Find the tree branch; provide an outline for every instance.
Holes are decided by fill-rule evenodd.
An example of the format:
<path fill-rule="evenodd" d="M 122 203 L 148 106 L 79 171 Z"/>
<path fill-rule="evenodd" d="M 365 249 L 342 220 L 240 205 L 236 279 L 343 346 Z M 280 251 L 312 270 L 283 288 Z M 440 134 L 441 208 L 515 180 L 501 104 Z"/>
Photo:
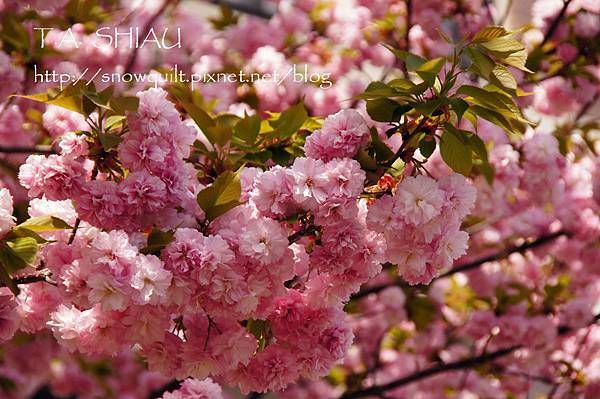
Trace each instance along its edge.
<path fill-rule="evenodd" d="M 503 259 L 514 253 L 521 253 L 527 250 L 532 249 L 553 241 L 558 238 L 565 235 L 569 236 L 569 233 L 563 230 L 561 230 L 554 233 L 542 236 L 531 242 L 527 242 L 523 244 L 509 247 L 504 250 L 494 254 L 477 259 L 476 260 L 459 265 L 447 272 L 437 277 L 438 278 L 443 278 L 459 272 L 470 270 L 478 267 L 486 263 Z"/>
<path fill-rule="evenodd" d="M 173 391 L 180 388 L 181 384 L 181 382 L 177 380 L 173 379 L 160 388 L 150 393 L 147 399 L 154 399 L 161 398 L 164 394 L 164 393 Z"/>
<path fill-rule="evenodd" d="M 579 111 L 574 120 L 574 123 L 577 123 L 592 107 L 600 97 L 600 90 L 595 93 L 595 94 L 592 99 L 589 100 L 591 101 L 586 102 Z"/>
<path fill-rule="evenodd" d="M 275 11 L 273 7 L 270 7 L 260 0 L 251 1 L 245 0 L 207 0 L 211 3 L 217 5 L 223 5 L 232 9 L 236 11 L 266 19 L 270 19 L 274 15 Z"/>
<path fill-rule="evenodd" d="M 29 147 L 23 146 L 0 146 L 0 153 L 13 154 L 33 153 L 48 154 L 55 154 L 56 152 L 51 146 L 45 145 L 40 145 L 36 146 Z"/>
<path fill-rule="evenodd" d="M 492 6 L 492 1 L 490 0 L 484 0 L 484 4 L 486 9 L 487 16 L 491 25 L 495 25 L 496 24 L 493 13 L 491 8 Z"/>
<path fill-rule="evenodd" d="M 158 19 L 166 10 L 171 4 L 176 5 L 180 0 L 165 0 L 163 4 L 157 12 L 153 14 L 144 26 L 142 32 L 142 36 L 145 37 L 149 33 L 151 28 Z M 130 73 L 134 65 L 137 58 L 138 50 L 136 47 L 132 52 L 125 66 L 124 73 Z"/>
<path fill-rule="evenodd" d="M 433 280 L 450 276 L 456 273 L 471 270 L 481 266 L 486 263 L 503 259 L 514 253 L 521 253 L 527 250 L 536 248 L 552 241 L 562 236 L 568 236 L 571 234 L 561 229 L 560 231 L 539 237 L 539 239 L 516 246 L 512 246 L 491 255 L 485 256 L 466 263 L 461 264 L 435 278 Z M 389 287 L 398 286 L 403 287 L 408 286 L 402 281 L 398 280 L 393 282 L 376 285 L 366 288 L 351 296 L 351 299 L 359 299 L 373 293 L 377 293 Z"/>
<path fill-rule="evenodd" d="M 405 39 L 406 43 L 405 47 L 406 51 L 410 52 L 411 46 L 410 47 L 409 33 L 412 27 L 412 0 L 406 0 L 406 26 Z"/>
<path fill-rule="evenodd" d="M 12 281 L 17 285 L 23 285 L 30 284 L 38 282 L 45 282 L 53 285 L 57 285 L 51 278 L 51 273 L 47 268 L 38 272 L 30 274 L 25 274 L 12 277 Z M 3 283 L 0 283 L 0 286 L 7 286 Z"/>
<path fill-rule="evenodd" d="M 442 364 L 426 369 L 417 372 L 383 385 L 376 385 L 369 388 L 343 394 L 339 399 L 353 399 L 368 396 L 375 396 L 383 394 L 385 392 L 416 381 L 441 373 L 454 370 L 459 370 L 473 367 L 496 359 L 507 355 L 511 353 L 515 350 L 521 347 L 521 345 L 517 345 L 487 353 L 479 356 L 448 363 Z"/>
<path fill-rule="evenodd" d="M 312 225 L 308 225 L 304 227 L 303 227 L 298 231 L 294 233 L 288 237 L 288 244 L 292 244 L 298 241 L 302 238 L 309 235 L 315 234 L 319 232 L 319 227 L 317 226 Z"/>
<path fill-rule="evenodd" d="M 568 7 L 572 0 L 564 0 L 563 8 L 561 10 L 557 16 L 552 22 L 547 31 L 542 42 L 540 43 L 539 47 L 541 47 L 548 42 L 555 32 L 559 25 L 566 12 Z"/>
<path fill-rule="evenodd" d="M 343 394 L 339 399 L 352 399 L 361 398 L 367 396 L 380 396 L 385 392 L 411 383 L 420 380 L 425 379 L 431 376 L 449 371 L 471 368 L 494 360 L 508 355 L 524 346 L 520 344 L 505 348 L 483 354 L 482 355 L 444 364 L 440 364 L 414 373 L 382 385 L 375 385 L 371 387 Z M 566 326 L 558 326 L 558 335 L 564 335 L 574 330 Z M 600 314 L 597 314 L 589 325 L 592 325 L 600 321 Z"/>

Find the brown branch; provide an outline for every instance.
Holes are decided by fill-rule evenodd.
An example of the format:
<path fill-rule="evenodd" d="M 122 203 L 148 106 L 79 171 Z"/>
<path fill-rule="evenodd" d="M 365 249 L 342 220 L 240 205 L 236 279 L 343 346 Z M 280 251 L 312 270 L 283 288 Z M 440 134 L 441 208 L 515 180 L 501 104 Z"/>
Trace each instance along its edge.
<path fill-rule="evenodd" d="M 144 26 L 142 32 L 143 38 L 147 35 L 154 24 L 158 19 L 166 10 L 171 4 L 177 4 L 180 0 L 165 0 L 163 4 L 157 11 L 155 14 L 153 14 Z M 130 73 L 134 65 L 137 58 L 138 52 L 136 47 L 132 52 L 125 66 L 124 73 Z"/>
<path fill-rule="evenodd" d="M 72 244 L 75 238 L 77 232 L 80 225 L 81 221 L 79 217 L 77 217 L 75 224 L 72 230 L 69 238 L 68 243 L 70 245 Z"/>
<path fill-rule="evenodd" d="M 592 99 L 585 103 L 579 111 L 574 120 L 574 123 L 577 123 L 592 107 L 600 97 L 600 90 L 598 90 L 595 94 Z"/>
<path fill-rule="evenodd" d="M 386 384 L 373 386 L 368 388 L 346 393 L 341 396 L 340 399 L 351 399 L 360 398 L 368 396 L 378 396 L 385 392 L 437 374 L 449 371 L 471 368 L 510 354 L 515 350 L 521 347 L 521 345 L 517 345 L 491 352 L 475 357 L 464 359 L 459 361 L 442 364 L 426 369 L 414 373 Z"/>
<path fill-rule="evenodd" d="M 405 42 L 406 40 L 405 49 L 406 51 L 410 52 L 411 46 L 410 47 L 409 33 L 412 27 L 412 0 L 406 0 L 406 23 Z"/>
<path fill-rule="evenodd" d="M 494 254 L 477 259 L 476 260 L 459 265 L 447 272 L 437 277 L 438 278 L 444 278 L 456 273 L 474 269 L 486 263 L 503 259 L 514 253 L 521 253 L 527 250 L 539 247 L 553 241 L 562 236 L 567 236 L 570 234 L 562 229 L 560 231 L 539 237 L 539 238 L 531 242 L 527 242 L 523 244 L 509 247 L 504 250 Z"/>
<path fill-rule="evenodd" d="M 491 6 L 492 8 L 492 4 L 491 0 L 484 0 L 484 4 L 486 9 L 487 16 L 491 25 L 495 25 L 496 24 L 492 11 Z"/>
<path fill-rule="evenodd" d="M 298 231 L 294 233 L 288 237 L 288 244 L 292 244 L 298 241 L 303 237 L 315 234 L 319 232 L 319 226 L 309 225 L 304 227 L 303 227 Z"/>
<path fill-rule="evenodd" d="M 499 20 L 498 23 L 498 25 L 503 25 L 508 17 L 513 4 L 513 0 L 508 0 L 506 7 L 503 14 Z"/>
<path fill-rule="evenodd" d="M 453 362 L 441 364 L 422 370 L 382 385 L 375 385 L 371 387 L 343 394 L 339 399 L 351 399 L 360 398 L 368 396 L 381 396 L 385 392 L 427 378 L 431 376 L 449 371 L 466 369 L 481 365 L 510 354 L 524 345 L 520 344 L 486 353 L 479 356 L 469 358 Z M 565 326 L 558 326 L 558 335 L 564 335 L 574 330 Z M 600 314 L 597 314 L 589 325 L 592 325 L 600 321 Z"/>
<path fill-rule="evenodd" d="M 147 399 L 154 399 L 161 398 L 166 392 L 170 392 L 179 389 L 181 385 L 181 382 L 175 379 L 173 379 L 160 388 L 155 390 L 148 395 Z"/>
<path fill-rule="evenodd" d="M 564 0 L 564 2 L 563 6 L 561 10 L 557 16 L 552 22 L 548 29 L 548 30 L 544 36 L 543 40 L 540 44 L 539 47 L 541 47 L 548 42 L 555 32 L 559 25 L 566 12 L 568 7 L 572 0 Z"/>
<path fill-rule="evenodd" d="M 51 274 L 49 270 L 45 269 L 36 273 L 29 274 L 25 274 L 12 277 L 13 282 L 18 285 L 23 285 L 30 284 L 38 282 L 45 282 L 53 285 L 57 284 L 51 280 Z M 0 283 L 0 286 L 5 286 L 5 283 Z"/>
<path fill-rule="evenodd" d="M 30 153 L 51 154 L 55 154 L 56 152 L 51 146 L 45 145 L 40 145 L 34 146 L 29 147 L 23 146 L 0 146 L 0 153 L 13 154 L 21 154 L 25 153 L 26 154 Z"/>
<path fill-rule="evenodd" d="M 562 236 L 568 236 L 571 234 L 560 229 L 560 231 L 546 235 L 540 237 L 536 240 L 519 245 L 509 247 L 503 250 L 487 256 L 482 257 L 466 263 L 461 264 L 435 278 L 433 280 L 450 276 L 456 273 L 471 270 L 481 266 L 486 263 L 501 260 L 506 258 L 513 253 L 521 253 L 527 250 L 536 248 L 552 241 Z M 408 286 L 402 281 L 398 280 L 393 282 L 376 285 L 366 288 L 351 296 L 351 299 L 359 299 L 373 293 L 377 293 L 387 288 L 395 286 L 403 287 Z"/>
<path fill-rule="evenodd" d="M 274 8 L 270 6 L 264 2 L 259 0 L 257 1 L 251 2 L 247 0 L 207 0 L 212 4 L 221 6 L 225 6 L 233 10 L 265 19 L 269 19 L 273 16 L 275 12 Z"/>

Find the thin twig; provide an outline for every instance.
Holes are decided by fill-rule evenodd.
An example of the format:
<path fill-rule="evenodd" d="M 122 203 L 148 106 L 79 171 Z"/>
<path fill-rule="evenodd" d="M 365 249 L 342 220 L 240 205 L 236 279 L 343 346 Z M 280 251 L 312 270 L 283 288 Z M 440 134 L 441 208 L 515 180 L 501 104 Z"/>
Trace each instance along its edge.
<path fill-rule="evenodd" d="M 486 11 L 489 21 L 489 22 L 491 25 L 495 25 L 496 24 L 495 21 L 491 8 L 492 4 L 491 0 L 484 0 Z"/>
<path fill-rule="evenodd" d="M 142 36 L 146 37 L 154 24 L 158 19 L 166 10 L 171 4 L 177 4 L 180 0 L 165 0 L 162 6 L 158 9 L 156 13 L 152 15 L 143 28 L 142 32 Z M 134 65 L 137 58 L 138 52 L 136 47 L 132 52 L 125 66 L 124 73 L 130 73 Z"/>
<path fill-rule="evenodd" d="M 564 0 L 563 8 L 561 10 L 557 16 L 552 22 L 548 29 L 548 30 L 544 36 L 543 40 L 539 46 L 540 47 L 541 47 L 548 42 L 555 32 L 559 25 L 566 12 L 568 7 L 572 0 Z"/>
<path fill-rule="evenodd" d="M 160 388 L 150 393 L 147 399 L 155 399 L 163 397 L 164 393 L 173 391 L 180 388 L 181 384 L 181 382 L 175 379 L 170 381 Z"/>
<path fill-rule="evenodd" d="M 288 237 L 288 244 L 292 244 L 298 241 L 304 237 L 307 236 L 315 234 L 319 232 L 319 226 L 309 225 L 302 228 L 298 231 L 292 234 Z"/>
<path fill-rule="evenodd" d="M 57 285 L 51 278 L 51 274 L 49 270 L 46 269 L 39 272 L 30 274 L 19 275 L 12 278 L 13 282 L 18 285 L 25 285 L 40 282 L 44 282 L 48 283 L 52 285 Z M 4 284 L 0 282 L 0 286 L 4 286 Z"/>
<path fill-rule="evenodd" d="M 503 25 L 505 22 L 509 14 L 513 4 L 513 0 L 508 0 L 506 7 L 502 16 L 499 20 L 498 23 L 498 25 Z"/>
<path fill-rule="evenodd" d="M 470 368 L 496 359 L 510 354 L 522 345 L 516 345 L 502 349 L 475 357 L 464 359 L 459 361 L 442 364 L 426 369 L 414 373 L 386 384 L 378 386 L 373 386 L 368 388 L 346 393 L 341 396 L 340 399 L 352 399 L 375 395 L 379 395 L 385 392 L 437 374 L 449 371 Z"/>
<path fill-rule="evenodd" d="M 466 369 L 481 365 L 510 354 L 523 346 L 519 344 L 506 348 L 483 354 L 479 356 L 469 358 L 453 362 L 441 364 L 422 370 L 416 372 L 383 385 L 375 385 L 368 388 L 362 389 L 352 392 L 348 392 L 342 395 L 339 399 L 354 399 L 369 396 L 379 396 L 385 392 L 429 377 L 435 375 L 449 371 Z M 566 326 L 559 326 L 558 331 L 559 335 L 563 335 L 575 330 Z M 600 320 L 600 314 L 597 314 L 589 325 L 593 325 Z"/>
<path fill-rule="evenodd" d="M 600 91 L 597 91 L 593 97 L 593 98 L 584 104 L 576 116 L 573 123 L 577 123 L 592 107 L 600 97 Z"/>
<path fill-rule="evenodd" d="M 409 33 L 412 27 L 412 0 L 407 0 L 406 3 L 406 22 L 405 43 L 405 50 L 409 52 L 410 52 L 411 46 L 410 47 Z"/>
<path fill-rule="evenodd" d="M 70 245 L 72 244 L 74 240 L 81 221 L 79 217 L 77 217 L 75 224 L 71 232 L 71 234 L 69 238 L 68 243 Z"/>
<path fill-rule="evenodd" d="M 443 278 L 459 272 L 470 270 L 478 267 L 485 263 L 503 259 L 514 253 L 521 253 L 527 250 L 541 246 L 554 240 L 562 236 L 569 235 L 569 233 L 563 230 L 559 231 L 543 236 L 531 242 L 527 242 L 520 245 L 510 247 L 504 250 L 491 255 L 480 258 L 473 261 L 462 264 L 439 276 L 436 278 Z"/>
<path fill-rule="evenodd" d="M 265 19 L 269 19 L 273 16 L 275 12 L 274 8 L 268 7 L 265 3 L 261 1 L 249 2 L 246 0 L 242 1 L 222 0 L 207 0 L 212 4 L 229 7 L 230 9 L 244 13 L 250 15 L 256 16 Z"/>
<path fill-rule="evenodd" d="M 15 154 L 27 154 L 31 153 L 48 154 L 55 154 L 56 152 L 51 146 L 45 145 L 38 145 L 36 146 L 0 146 L 0 153 Z"/>
<path fill-rule="evenodd" d="M 490 255 L 479 258 L 469 262 L 458 265 L 447 272 L 433 279 L 434 280 L 450 276 L 456 273 L 474 269 L 481 266 L 486 263 L 503 259 L 514 253 L 521 253 L 527 250 L 541 246 L 554 240 L 562 236 L 569 236 L 568 232 L 562 230 L 546 235 L 540 237 L 536 240 L 519 245 L 509 247 L 503 250 Z M 409 287 L 406 283 L 400 280 L 371 286 L 363 289 L 351 296 L 353 300 L 362 298 L 371 294 L 379 292 L 387 288 L 396 286 L 403 287 Z"/>

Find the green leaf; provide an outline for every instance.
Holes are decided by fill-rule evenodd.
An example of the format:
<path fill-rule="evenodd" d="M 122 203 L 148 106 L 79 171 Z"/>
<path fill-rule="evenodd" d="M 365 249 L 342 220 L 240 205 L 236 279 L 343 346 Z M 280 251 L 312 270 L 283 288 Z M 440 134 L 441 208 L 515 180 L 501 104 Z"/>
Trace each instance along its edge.
<path fill-rule="evenodd" d="M 32 231 L 37 232 L 55 231 L 62 230 L 72 229 L 73 228 L 61 219 L 56 217 L 46 215 L 48 216 L 33 217 L 15 227 L 15 229 L 25 228 Z"/>
<path fill-rule="evenodd" d="M 465 50 L 466 55 L 471 59 L 472 63 L 470 67 L 470 70 L 488 81 L 493 69 L 497 63 L 491 58 L 487 55 L 475 48 L 471 47 L 467 47 Z"/>
<path fill-rule="evenodd" d="M 511 33 L 501 26 L 489 26 L 482 29 L 475 34 L 472 40 L 473 43 L 480 43 L 489 41 L 496 38 L 506 36 Z"/>
<path fill-rule="evenodd" d="M 301 102 L 293 106 L 281 113 L 278 119 L 273 121 L 269 121 L 269 123 L 276 132 L 280 139 L 286 139 L 298 131 L 302 126 L 308 117 L 308 114 L 303 102 Z"/>
<path fill-rule="evenodd" d="M 513 90 L 517 90 L 517 84 L 516 80 L 512 74 L 507 68 L 502 65 L 496 64 L 493 69 L 490 78 L 490 82 L 502 88 Z"/>
<path fill-rule="evenodd" d="M 415 70 L 418 75 L 431 86 L 435 83 L 438 74 L 446 63 L 445 57 L 441 57 L 430 60 L 421 65 Z"/>
<path fill-rule="evenodd" d="M 132 112 L 136 112 L 139 106 L 139 99 L 134 96 L 122 96 L 124 97 L 111 98 L 109 104 L 110 102 L 110 108 L 114 110 L 118 114 L 125 114 L 127 111 Z"/>
<path fill-rule="evenodd" d="M 414 322 L 415 326 L 418 331 L 424 330 L 434 320 L 436 312 L 435 310 L 435 306 L 431 300 L 426 296 L 417 294 L 408 296 L 406 303 L 406 309 L 410 319 Z"/>
<path fill-rule="evenodd" d="M 59 94 L 40 93 L 29 95 L 15 95 L 13 96 L 53 105 L 58 106 L 81 114 L 85 114 L 83 107 L 82 98 L 78 90 L 72 86 L 70 86 L 57 93 Z"/>
<path fill-rule="evenodd" d="M 157 254 L 169 244 L 174 240 L 174 231 L 162 231 L 158 229 L 153 228 L 148 237 L 146 246 L 140 250 L 141 253 L 146 254 Z"/>
<path fill-rule="evenodd" d="M 261 119 L 259 115 L 249 115 L 245 114 L 244 118 L 239 121 L 235 126 L 233 132 L 235 137 L 237 137 L 241 139 L 248 144 L 254 144 L 258 136 L 260 130 L 261 124 Z"/>
<path fill-rule="evenodd" d="M 404 104 L 402 105 L 395 101 L 385 98 L 378 98 L 380 99 L 366 100 L 366 106 L 369 116 L 374 120 L 380 122 L 386 122 L 399 121 L 402 115 L 412 108 L 410 105 Z"/>
<path fill-rule="evenodd" d="M 436 146 L 436 142 L 433 136 L 427 136 L 427 137 L 421 140 L 419 144 L 419 149 L 422 156 L 428 159 L 435 150 Z"/>
<path fill-rule="evenodd" d="M 520 110 L 514 102 L 511 97 L 496 90 L 493 90 L 491 85 L 487 90 L 475 86 L 465 85 L 457 89 L 457 94 L 469 96 L 466 101 L 468 101 L 486 108 L 492 111 L 500 113 L 505 117 L 519 120 L 522 122 L 528 122 L 522 118 Z"/>
<path fill-rule="evenodd" d="M 38 243 L 36 239 L 32 237 L 20 237 L 13 240 L 7 242 L 7 244 L 12 250 L 15 254 L 29 265 L 34 264 L 38 248 Z"/>
<path fill-rule="evenodd" d="M 394 89 L 404 92 L 409 92 L 410 94 L 411 90 L 413 90 L 416 85 L 411 81 L 406 79 L 399 78 L 395 79 L 394 79 L 387 83 L 387 87 L 388 86 Z"/>
<path fill-rule="evenodd" d="M 413 71 L 415 70 L 427 62 L 427 60 L 413 53 L 402 50 L 396 49 L 386 46 L 389 49 L 400 59 L 405 62 L 408 71 Z"/>
<path fill-rule="evenodd" d="M 0 262 L 4 264 L 4 266 L 9 273 L 13 273 L 30 265 L 20 257 L 6 242 L 0 242 Z M 18 240 L 22 238 L 18 238 L 14 240 Z M 37 244 L 37 240 L 35 243 Z"/>
<path fill-rule="evenodd" d="M 17 238 L 24 237 L 30 237 L 34 239 L 35 239 L 38 244 L 43 244 L 48 242 L 48 241 L 35 232 L 26 228 L 14 228 L 7 236 L 6 238 L 10 240 Z"/>
<path fill-rule="evenodd" d="M 0 280 L 3 284 L 4 286 L 8 287 L 15 296 L 18 295 L 20 291 L 17 285 L 12 279 L 4 264 L 4 260 L 2 257 L 1 248 L 0 250 Z"/>
<path fill-rule="evenodd" d="M 253 334 L 258 341 L 258 345 L 257 350 L 259 352 L 263 350 L 268 344 L 272 336 L 271 327 L 271 322 L 268 320 L 253 319 L 249 319 L 247 323 L 246 328 L 249 332 Z"/>
<path fill-rule="evenodd" d="M 112 133 L 99 133 L 98 138 L 104 149 L 104 150 L 108 151 L 114 148 L 118 147 L 122 140 L 122 138 L 120 135 Z"/>
<path fill-rule="evenodd" d="M 241 189 L 240 176 L 239 176 L 241 169 L 236 172 L 226 171 L 219 175 L 212 185 L 204 189 L 198 194 L 197 199 L 198 203 L 206 214 L 207 218 L 211 221 L 240 204 Z"/>
<path fill-rule="evenodd" d="M 108 117 L 105 122 L 105 126 L 106 130 L 109 130 L 119 124 L 122 124 L 126 119 L 126 117 L 122 115 L 114 115 L 109 117 Z"/>
<path fill-rule="evenodd" d="M 441 99 L 437 97 L 429 98 L 425 103 L 413 103 L 412 106 L 423 115 L 430 116 L 433 114 L 442 103 Z"/>
<path fill-rule="evenodd" d="M 488 152 L 484 142 L 479 136 L 473 133 L 468 132 L 467 138 L 469 147 L 475 152 L 480 159 L 485 162 L 488 162 Z"/>
<path fill-rule="evenodd" d="M 84 97 L 88 99 L 95 105 L 103 109 L 112 110 L 110 106 L 110 99 L 112 95 L 113 87 L 109 87 L 100 93 L 93 91 L 87 90 L 83 92 Z"/>
<path fill-rule="evenodd" d="M 209 114 L 198 106 L 190 102 L 178 99 L 181 103 L 185 110 L 192 119 L 200 129 L 207 137 L 211 143 L 215 142 L 208 137 L 207 133 L 210 127 L 212 127 L 216 125 L 215 121 L 211 118 Z"/>
<path fill-rule="evenodd" d="M 230 141 L 233 135 L 233 130 L 230 126 L 217 125 L 208 127 L 205 131 L 204 129 L 203 132 L 207 138 L 211 143 L 216 144 L 222 147 L 228 142 Z"/>
<path fill-rule="evenodd" d="M 452 109 L 455 113 L 457 116 L 458 121 L 460 122 L 465 111 L 469 108 L 469 104 L 464 100 L 460 98 L 452 97 L 447 99 Z"/>
<path fill-rule="evenodd" d="M 519 69 L 525 72 L 530 73 L 534 72 L 530 70 L 526 66 L 528 55 L 527 51 L 524 49 L 513 53 L 502 59 L 502 62 L 508 65 Z"/>
<path fill-rule="evenodd" d="M 442 158 L 451 169 L 458 173 L 468 176 L 472 168 L 472 158 L 471 151 L 465 138 L 459 133 L 446 129 L 441 137 L 440 146 L 440 151 Z"/>
<path fill-rule="evenodd" d="M 479 171 L 483 174 L 486 180 L 490 185 L 493 183 L 495 172 L 494 168 L 489 162 L 487 147 L 481 138 L 477 135 L 471 132 L 465 132 L 466 134 L 468 144 L 471 149 L 476 155 L 479 160 L 477 167 Z"/>
<path fill-rule="evenodd" d="M 474 105 L 465 113 L 473 114 L 487 120 L 492 123 L 504 129 L 507 133 L 512 134 L 520 132 L 515 129 L 509 121 L 501 114 L 490 109 L 482 107 L 478 105 Z"/>
<path fill-rule="evenodd" d="M 490 52 L 495 56 L 501 59 L 507 57 L 512 53 L 519 52 L 524 50 L 524 45 L 517 40 L 507 37 L 499 37 L 492 40 L 481 43 L 480 46 L 481 46 Z"/>
<path fill-rule="evenodd" d="M 364 92 L 359 95 L 354 97 L 356 99 L 366 99 L 391 98 L 400 96 L 404 92 L 408 92 L 408 90 L 414 88 L 414 83 L 410 82 L 413 85 L 410 85 L 402 80 L 394 80 L 388 84 L 378 81 L 371 82 L 367 87 Z M 400 87 L 392 87 L 391 84 L 393 82 Z"/>
<path fill-rule="evenodd" d="M 370 132 L 371 132 L 371 142 L 369 146 L 369 154 L 378 162 L 382 163 L 387 161 L 393 158 L 395 154 L 384 142 L 380 140 L 377 130 L 373 127 Z"/>

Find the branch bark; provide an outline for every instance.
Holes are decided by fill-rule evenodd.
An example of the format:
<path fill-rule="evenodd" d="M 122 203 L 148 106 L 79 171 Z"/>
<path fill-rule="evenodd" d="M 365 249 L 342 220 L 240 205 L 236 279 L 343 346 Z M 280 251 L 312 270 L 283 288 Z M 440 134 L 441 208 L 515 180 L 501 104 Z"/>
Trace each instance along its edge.
<path fill-rule="evenodd" d="M 23 146 L 0 146 L 0 153 L 13 154 L 27 154 L 31 153 L 48 154 L 55 154 L 56 152 L 51 146 L 45 145 L 40 145 L 34 146 L 29 147 Z"/>
<path fill-rule="evenodd" d="M 514 253 L 521 253 L 527 250 L 535 248 L 551 242 L 560 237 L 565 235 L 569 235 L 569 233 L 563 230 L 561 230 L 554 233 L 542 236 L 532 242 L 528 242 L 517 246 L 513 246 L 494 254 L 477 259 L 476 260 L 459 265 L 447 272 L 437 277 L 438 278 L 444 278 L 456 273 L 474 269 L 488 262 L 500 260 L 505 258 Z"/>
<path fill-rule="evenodd" d="M 568 7 L 572 0 L 564 0 L 563 8 L 561 10 L 557 16 L 552 22 L 548 29 L 548 30 L 544 36 L 544 38 L 539 47 L 541 47 L 548 42 L 555 32 L 559 25 L 566 12 Z"/>
<path fill-rule="evenodd" d="M 158 11 L 150 17 L 150 18 L 144 26 L 143 29 L 142 37 L 145 37 L 149 33 L 151 28 L 158 19 L 166 10 L 170 5 L 176 5 L 180 0 L 165 0 L 165 1 Z M 124 73 L 130 73 L 134 65 L 137 58 L 138 50 L 139 49 L 135 48 L 130 55 L 126 64 L 124 71 Z"/>
<path fill-rule="evenodd" d="M 256 16 L 265 19 L 269 19 L 273 16 L 275 12 L 274 8 L 267 6 L 264 1 L 259 0 L 255 1 L 241 0 L 209 0 L 210 3 L 217 5 L 223 5 L 228 7 L 233 10 L 241 12 L 247 14 Z"/>
<path fill-rule="evenodd" d="M 375 385 L 371 387 L 343 394 L 339 399 L 354 399 L 369 396 L 381 396 L 387 391 L 427 378 L 431 376 L 449 371 L 466 369 L 490 362 L 494 360 L 508 355 L 524 346 L 519 344 L 483 354 L 482 355 L 444 364 L 440 364 L 414 373 L 382 385 Z M 565 326 L 559 326 L 558 331 L 559 335 L 564 335 L 574 330 Z M 600 314 L 597 314 L 589 325 L 592 325 L 600 321 Z"/>
<path fill-rule="evenodd" d="M 466 263 L 461 264 L 435 278 L 434 280 L 450 276 L 459 272 L 462 272 L 474 269 L 479 267 L 486 263 L 503 259 L 514 253 L 521 253 L 527 250 L 536 248 L 553 241 L 562 236 L 569 236 L 570 233 L 563 230 L 557 232 L 542 236 L 533 241 L 516 246 L 512 246 L 491 255 L 485 256 Z M 398 286 L 402 287 L 407 285 L 402 281 L 396 281 L 390 283 L 375 285 L 364 289 L 353 295 L 350 299 L 359 299 L 373 293 L 379 292 L 389 287 Z"/>
<path fill-rule="evenodd" d="M 356 391 L 343 394 L 339 399 L 351 399 L 360 398 L 368 396 L 380 396 L 385 392 L 437 374 L 449 371 L 470 368 L 496 359 L 507 355 L 511 353 L 515 350 L 521 347 L 521 345 L 517 345 L 491 352 L 475 357 L 453 362 L 442 364 L 426 369 L 417 372 L 383 385 L 378 385 Z"/>

